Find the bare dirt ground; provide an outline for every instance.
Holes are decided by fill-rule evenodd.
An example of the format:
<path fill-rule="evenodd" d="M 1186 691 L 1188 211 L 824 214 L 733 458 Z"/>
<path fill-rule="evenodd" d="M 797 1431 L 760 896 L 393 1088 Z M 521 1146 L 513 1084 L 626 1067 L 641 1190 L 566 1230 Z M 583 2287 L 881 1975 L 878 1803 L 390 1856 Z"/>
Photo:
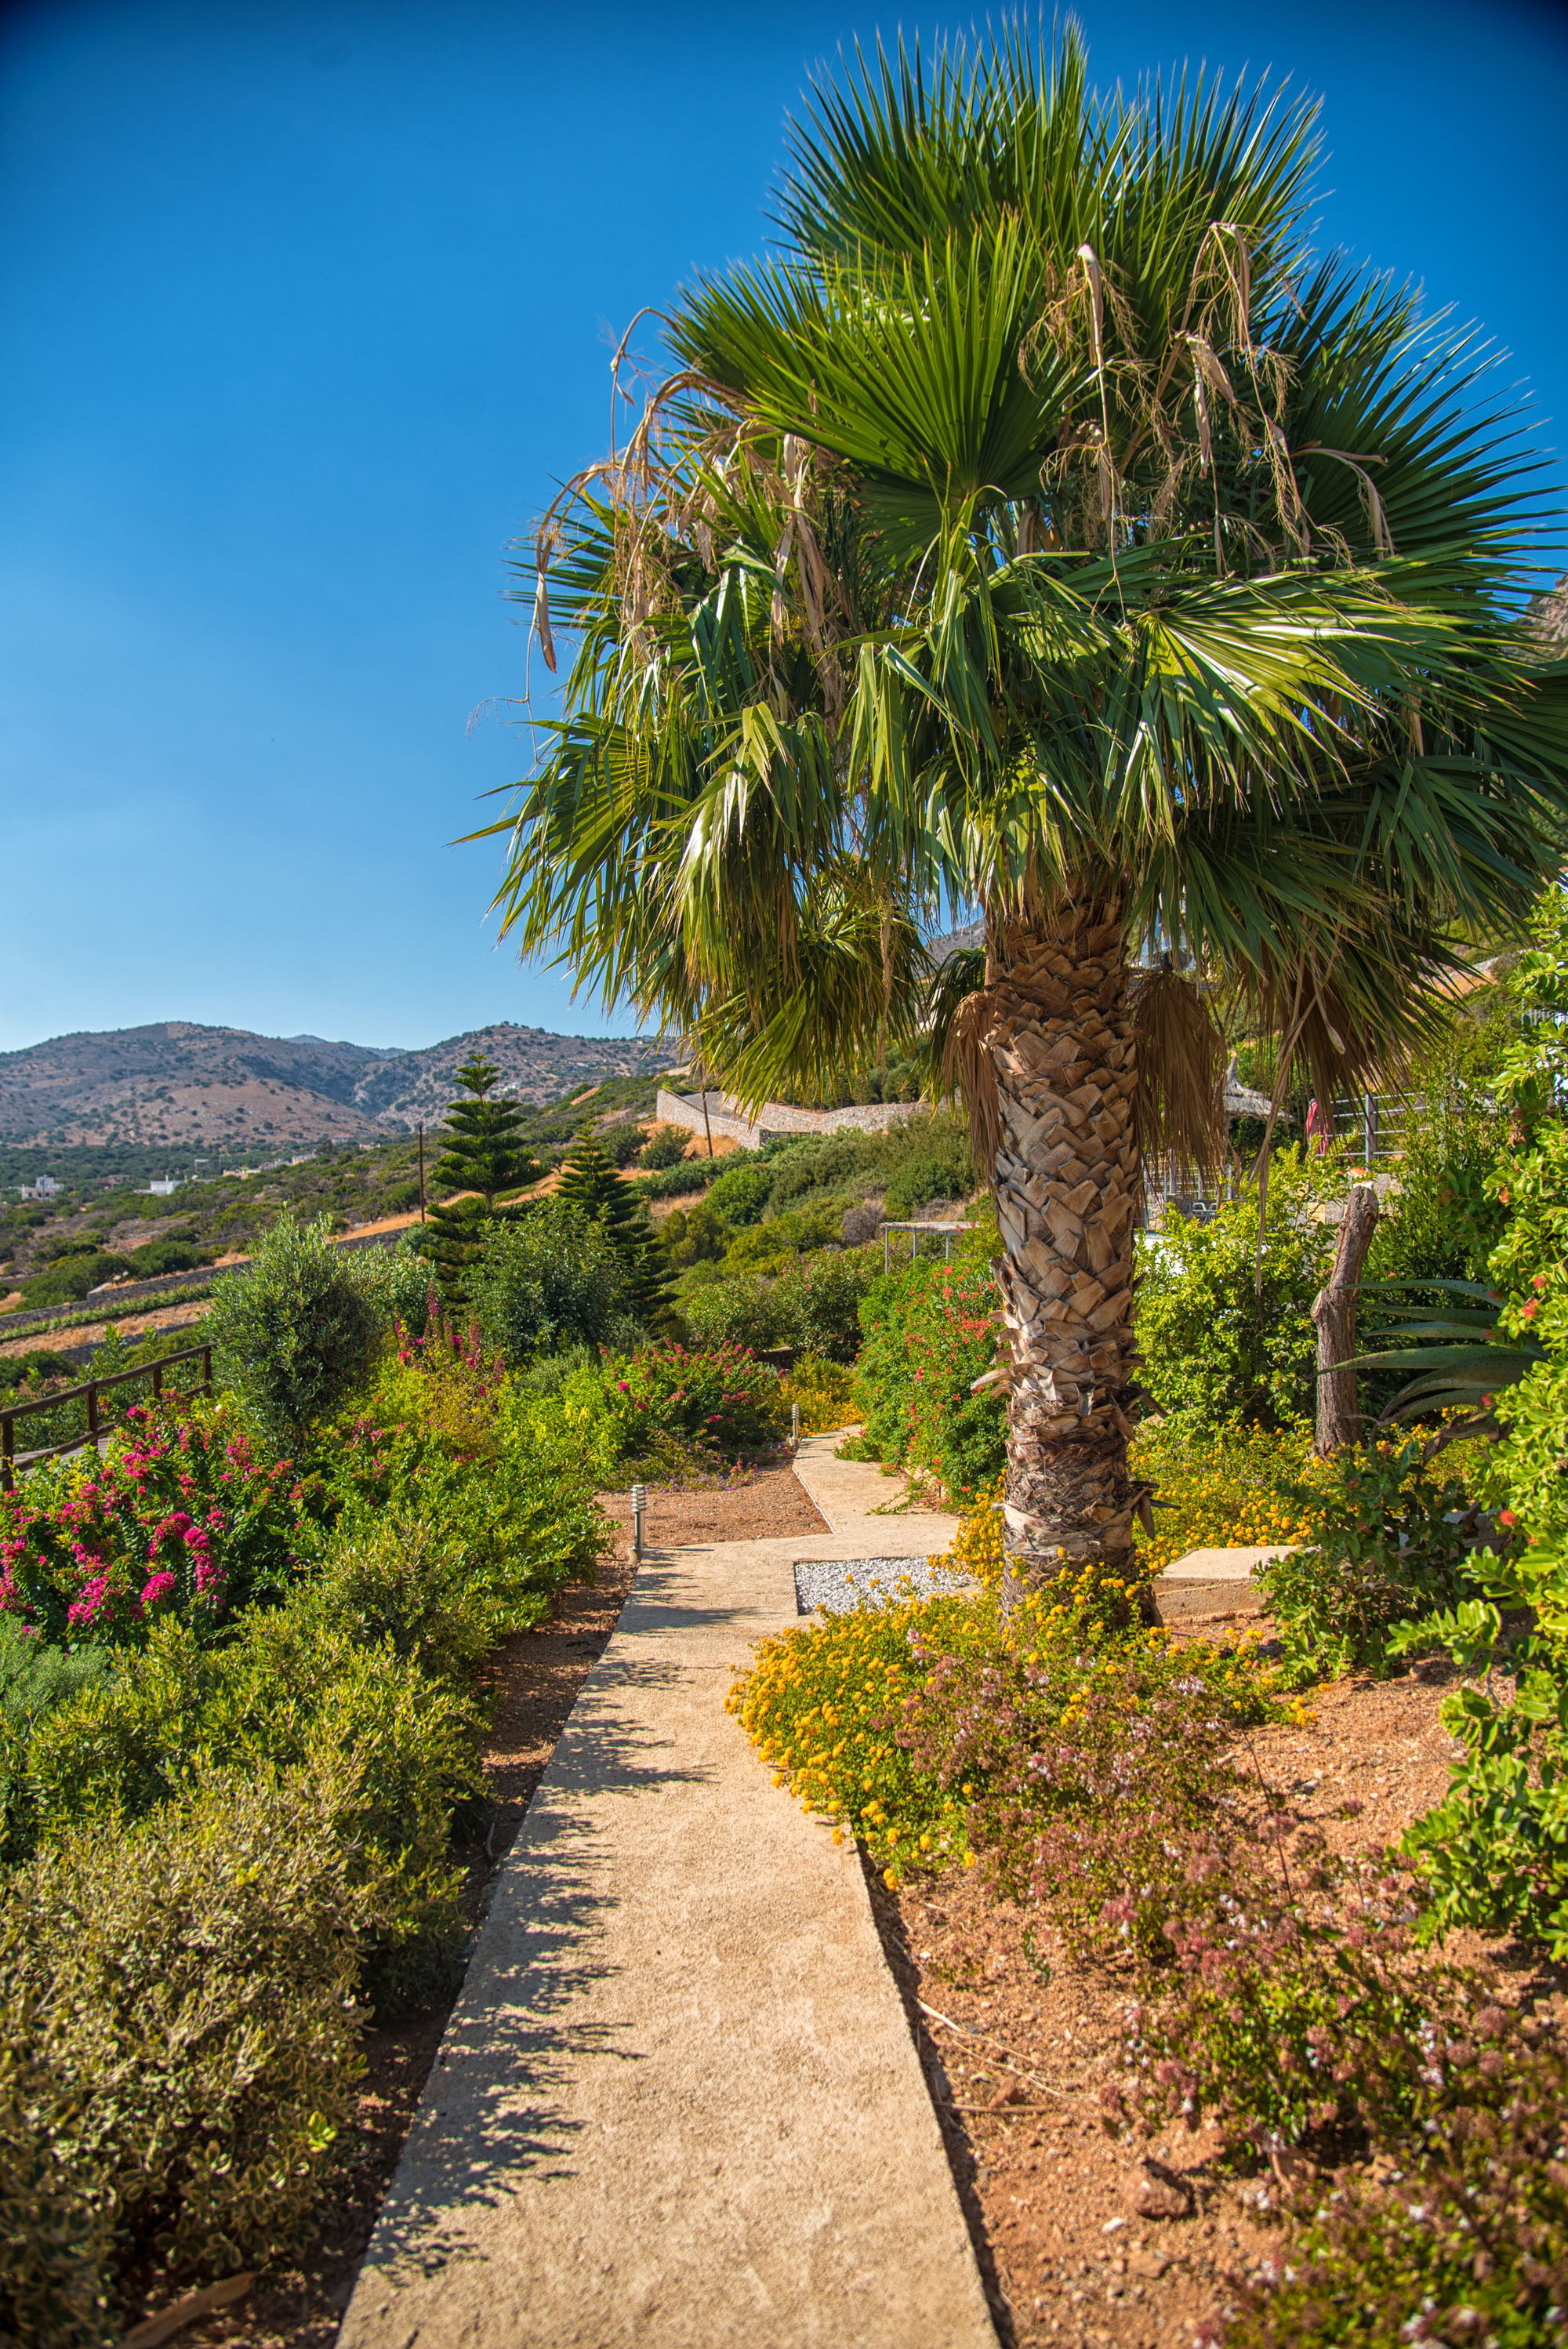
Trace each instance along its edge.
<path fill-rule="evenodd" d="M 88 1318 L 67 1328 L 39 1331 L 0 1342 L 0 1355 L 15 1355 L 35 1350 L 56 1350 L 101 1342 L 111 1327 L 129 1337 L 143 1335 L 149 1330 L 180 1329 L 203 1319 L 210 1309 L 210 1300 L 202 1299 L 189 1304 L 150 1309 L 146 1314 L 124 1316 L 111 1322 Z"/>
<path fill-rule="evenodd" d="M 645 1542 L 651 1549 L 827 1532 L 830 1529 L 785 1461 L 738 1471 L 728 1483 L 710 1487 L 650 1489 L 645 1516 Z M 629 1493 L 599 1495 L 600 1505 L 629 1538 L 631 1504 Z"/>
<path fill-rule="evenodd" d="M 1120 2069 L 1121 2009 L 1132 1984 L 1077 1964 L 1026 1911 L 992 1895 L 973 1870 L 889 1891 L 872 1876 L 872 1900 L 922 2056 L 1003 2343 L 1009 2348 L 1189 2349 L 1195 2326 L 1280 2239 L 1256 2203 L 1259 2182 L 1226 2172 L 1214 2135 L 1172 2128 L 1146 2142 L 1110 2137 L 1099 2121 L 1099 2086 Z M 1340 1848 L 1380 1849 L 1445 1791 L 1452 1744 L 1437 1714 L 1445 1688 L 1430 1668 L 1389 1682 L 1344 1681 L 1314 1695 L 1308 1724 L 1253 1732 L 1245 1749 L 1263 1775 Z M 1452 1956 L 1489 1957 L 1526 1986 L 1518 1952 L 1476 1940 Z M 1171 2189 L 1161 2198 L 1186 2214 L 1157 2219 L 1139 2214 L 1146 2177 Z M 1333 1816 L 1352 1795 L 1366 1806 L 1353 1824 Z"/>

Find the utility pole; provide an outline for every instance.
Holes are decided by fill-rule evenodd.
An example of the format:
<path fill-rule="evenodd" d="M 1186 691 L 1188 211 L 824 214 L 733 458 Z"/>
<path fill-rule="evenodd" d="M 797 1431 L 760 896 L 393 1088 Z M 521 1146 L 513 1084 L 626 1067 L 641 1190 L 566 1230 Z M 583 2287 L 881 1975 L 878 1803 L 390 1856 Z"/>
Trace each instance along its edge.
<path fill-rule="evenodd" d="M 426 1221 L 425 1168 L 424 1158 L 424 1125 L 421 1121 L 418 1125 L 419 1217 L 422 1226 Z"/>

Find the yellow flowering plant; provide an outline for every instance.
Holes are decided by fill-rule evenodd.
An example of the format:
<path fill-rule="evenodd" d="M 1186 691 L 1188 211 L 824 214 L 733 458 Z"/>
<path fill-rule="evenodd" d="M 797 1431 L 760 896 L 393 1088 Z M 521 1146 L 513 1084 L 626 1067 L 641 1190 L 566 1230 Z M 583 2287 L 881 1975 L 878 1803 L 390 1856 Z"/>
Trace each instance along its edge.
<path fill-rule="evenodd" d="M 1297 1421 L 1275 1431 L 1233 1419 L 1212 1427 L 1185 1415 L 1175 1414 L 1140 1425 L 1129 1451 L 1132 1475 L 1154 1485 L 1153 1535 L 1135 1527 L 1135 1545 L 1140 1570 L 1155 1575 L 1195 1547 L 1289 1545 L 1308 1543 L 1315 1537 L 1319 1493 L 1326 1495 L 1333 1481 L 1329 1464 L 1314 1457 L 1311 1425 Z"/>
<path fill-rule="evenodd" d="M 804 1436 L 840 1428 L 851 1423 L 855 1417 L 855 1371 L 815 1353 L 798 1355 L 791 1371 L 780 1384 L 779 1398 L 787 1420 L 790 1405 L 799 1406 L 799 1433 Z"/>
<path fill-rule="evenodd" d="M 979 1594 L 926 1599 L 890 1592 L 890 1604 L 829 1618 L 764 1641 L 727 1702 L 763 1758 L 807 1807 L 856 1835 L 892 1887 L 914 1871 L 970 1861 L 989 1847 L 1004 1878 L 1027 1872 L 1025 1847 L 1054 1798 L 1032 1762 L 1047 1743 L 1071 1740 L 1092 1717 L 1101 1741 L 1106 1715 L 1188 1715 L 1229 1725 L 1266 1716 L 1274 1707 L 1272 1683 L 1251 1646 L 1223 1651 L 1200 1643 L 1177 1644 L 1136 1622 L 1134 1585 L 1086 1569 L 1032 1593 L 1004 1615 L 1000 1591 L 1000 1510 L 994 1497 L 965 1519 L 951 1548 L 932 1564 L 974 1574 Z"/>

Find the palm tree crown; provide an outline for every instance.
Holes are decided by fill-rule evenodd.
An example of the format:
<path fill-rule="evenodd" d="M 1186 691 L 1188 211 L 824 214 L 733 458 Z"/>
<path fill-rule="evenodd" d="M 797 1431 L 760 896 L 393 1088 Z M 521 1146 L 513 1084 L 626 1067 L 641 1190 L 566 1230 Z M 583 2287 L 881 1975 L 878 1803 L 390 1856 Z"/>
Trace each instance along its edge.
<path fill-rule="evenodd" d="M 571 484 L 540 527 L 529 578 L 547 659 L 553 616 L 578 646 L 545 757 L 511 813 L 505 925 L 686 1033 L 741 1092 L 815 1081 L 901 1031 L 934 1025 L 993 1173 L 1006 1254 L 999 1273 L 1014 1356 L 1008 1537 L 1022 1558 L 1123 1556 L 1133 1501 L 1124 1468 L 1131 1259 L 1142 1148 L 1212 1143 L 1217 1039 L 1182 965 L 1221 980 L 1329 1091 L 1416 1034 L 1468 939 L 1514 927 L 1558 856 L 1568 793 L 1567 671 L 1543 658 L 1516 618 L 1542 492 L 1512 414 L 1474 404 L 1484 353 L 1418 318 L 1408 290 L 1309 252 L 1305 222 L 1316 152 L 1312 108 L 1200 83 L 1098 101 L 1070 31 L 1047 53 L 1024 39 L 861 60 L 799 124 L 778 205 L 780 253 L 689 288 L 665 327 L 676 362 L 624 447 Z M 985 954 L 934 971 L 925 943 L 955 907 L 984 912 Z M 1130 958 L 1152 941 L 1171 967 L 1140 977 Z"/>

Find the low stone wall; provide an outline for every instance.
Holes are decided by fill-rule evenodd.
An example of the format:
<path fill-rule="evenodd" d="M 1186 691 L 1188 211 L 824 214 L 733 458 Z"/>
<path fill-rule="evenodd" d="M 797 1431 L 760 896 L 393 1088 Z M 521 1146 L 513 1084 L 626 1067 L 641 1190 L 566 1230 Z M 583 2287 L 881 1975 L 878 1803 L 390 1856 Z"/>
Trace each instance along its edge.
<path fill-rule="evenodd" d="M 754 1120 L 730 1096 L 716 1091 L 707 1094 L 707 1123 L 715 1135 L 722 1135 L 747 1148 L 757 1148 L 770 1139 L 827 1133 L 843 1130 L 881 1132 L 914 1112 L 922 1105 L 914 1102 L 884 1102 L 817 1111 L 769 1102 Z M 657 1093 L 655 1115 L 660 1120 L 681 1124 L 699 1134 L 705 1133 L 702 1095 L 679 1095 L 662 1089 Z"/>

